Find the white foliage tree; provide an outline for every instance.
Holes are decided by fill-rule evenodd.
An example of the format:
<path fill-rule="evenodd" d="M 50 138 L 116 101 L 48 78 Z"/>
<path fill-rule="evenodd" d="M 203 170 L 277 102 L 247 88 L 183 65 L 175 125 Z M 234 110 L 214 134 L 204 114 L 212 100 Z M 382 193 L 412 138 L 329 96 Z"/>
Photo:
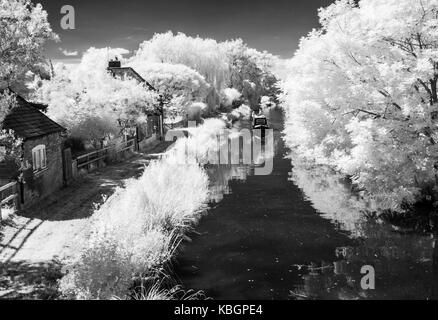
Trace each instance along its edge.
<path fill-rule="evenodd" d="M 45 42 L 49 40 L 56 40 L 57 36 L 53 32 L 47 20 L 47 14 L 40 4 L 34 5 L 28 0 L 0 0 L 0 122 L 2 123 L 5 117 L 16 104 L 16 97 L 7 90 L 3 90 L 22 80 L 26 73 L 39 70 L 41 64 L 44 60 L 42 53 Z M 12 160 L 19 162 L 19 158 L 21 153 L 20 146 L 20 140 L 15 137 L 12 132 L 3 130 L 0 135 L 0 161 L 7 160 Z"/>
<path fill-rule="evenodd" d="M 29 0 L 0 0 L 0 84 L 9 85 L 29 71 L 33 71 L 39 63 L 43 62 L 43 58 L 42 53 L 44 45 L 48 40 L 56 40 L 57 36 L 53 33 L 47 18 L 47 13 L 40 4 L 35 5 Z"/>
<path fill-rule="evenodd" d="M 121 79 L 112 77 L 106 70 L 108 56 L 121 56 L 128 52 L 123 49 L 100 49 L 90 48 L 84 55 L 80 64 L 71 68 L 61 65 L 56 65 L 54 77 L 49 81 L 43 81 L 38 93 L 41 100 L 48 104 L 48 115 L 68 128 L 70 133 L 98 144 L 101 140 L 108 136 L 117 134 L 125 127 L 146 121 L 146 115 L 157 107 L 157 94 L 147 89 L 144 84 L 138 82 L 134 79 Z"/>
<path fill-rule="evenodd" d="M 435 194 L 438 153 L 437 144 L 437 134 L 438 26 L 438 0 L 366 0 L 358 1 L 341 0 L 319 11 L 321 28 L 312 32 L 301 40 L 300 47 L 295 56 L 289 63 L 289 74 L 284 84 L 287 123 L 285 131 L 287 141 L 301 157 L 319 163 L 332 165 L 350 176 L 359 190 L 376 201 L 381 209 L 404 210 L 404 204 L 411 204 L 421 199 L 423 195 Z"/>
<path fill-rule="evenodd" d="M 278 92 L 277 83 L 277 79 L 273 72 L 273 68 L 278 63 L 278 58 L 266 52 L 260 52 L 247 46 L 241 39 L 224 42 L 222 46 L 227 55 L 228 62 L 230 67 L 229 86 L 241 92 L 244 99 L 254 108 L 259 107 L 261 96 L 268 96 L 276 99 Z"/>
<path fill-rule="evenodd" d="M 131 60 L 131 64 L 136 65 L 144 64 L 146 62 L 151 62 L 177 64 L 182 64 L 195 70 L 204 76 L 208 83 L 212 85 L 219 91 L 228 79 L 228 75 L 229 71 L 226 54 L 223 47 L 216 41 L 212 39 L 204 39 L 199 37 L 193 38 L 182 33 L 174 34 L 171 31 L 166 33 L 155 34 L 153 38 L 140 44 L 139 49 Z"/>
<path fill-rule="evenodd" d="M 149 83 L 158 90 L 164 101 L 165 116 L 166 120 L 180 116 L 186 115 L 189 107 L 195 102 L 200 102 L 204 101 L 208 93 L 210 86 L 206 81 L 205 78 L 196 71 L 184 65 L 178 64 L 158 63 L 150 62 L 146 63 L 142 62 L 138 62 L 132 66 Z"/>
<path fill-rule="evenodd" d="M 196 71 L 203 76 L 213 91 L 208 94 L 213 97 L 223 93 L 224 88 L 234 88 L 242 93 L 245 99 L 249 100 L 253 107 L 257 107 L 261 95 L 267 95 L 275 98 L 277 91 L 276 85 L 277 80 L 271 70 L 278 60 L 275 56 L 249 48 L 241 39 L 231 41 L 221 42 L 211 39 L 205 39 L 198 37 L 191 37 L 181 33 L 169 33 L 155 34 L 152 39 L 141 43 L 139 49 L 131 59 L 129 63 L 139 69 L 144 65 L 155 63 L 161 63 L 177 65 L 184 65 Z M 217 107 L 215 98 L 208 102 L 210 109 Z"/>

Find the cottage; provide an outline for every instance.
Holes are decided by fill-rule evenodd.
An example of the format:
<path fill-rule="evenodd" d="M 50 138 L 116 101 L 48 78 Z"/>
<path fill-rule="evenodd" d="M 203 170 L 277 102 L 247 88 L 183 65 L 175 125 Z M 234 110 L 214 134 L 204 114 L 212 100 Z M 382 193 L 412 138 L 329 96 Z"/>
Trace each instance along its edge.
<path fill-rule="evenodd" d="M 164 135 L 164 119 L 163 108 L 161 104 L 161 107 L 155 112 L 148 115 L 146 124 L 137 126 L 136 131 L 137 141 L 140 148 L 147 145 L 152 142 L 156 140 L 161 139 Z M 111 60 L 109 61 L 107 70 L 113 77 L 117 77 L 121 79 L 129 78 L 136 79 L 139 83 L 143 83 L 148 89 L 154 91 L 158 91 L 142 77 L 131 67 L 122 67 L 120 62 L 116 57 L 116 60 Z"/>
<path fill-rule="evenodd" d="M 5 118 L 2 125 L 3 129 L 13 130 L 16 136 L 23 139 L 22 148 L 22 167 L 20 170 L 14 162 L 4 162 L 0 163 L 0 182 L 4 184 L 9 182 L 18 180 L 20 192 L 20 203 L 27 206 L 49 195 L 63 186 L 63 164 L 62 155 L 64 140 L 64 133 L 66 129 L 59 125 L 39 110 L 46 108 L 44 105 L 30 103 L 20 96 L 16 95 L 17 106 L 14 107 Z"/>

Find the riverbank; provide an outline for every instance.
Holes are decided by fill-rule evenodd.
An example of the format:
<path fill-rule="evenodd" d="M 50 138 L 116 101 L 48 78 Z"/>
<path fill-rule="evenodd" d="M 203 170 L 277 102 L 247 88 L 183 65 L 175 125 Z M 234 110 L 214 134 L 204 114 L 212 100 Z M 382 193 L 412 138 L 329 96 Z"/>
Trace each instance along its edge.
<path fill-rule="evenodd" d="M 189 138 L 180 138 L 169 151 L 164 154 L 161 159 L 150 163 L 140 178 L 128 181 L 125 188 L 121 188 L 98 209 L 89 223 L 93 226 L 92 235 L 78 257 L 70 262 L 66 269 L 68 273 L 60 280 L 60 290 L 67 299 L 110 299 L 116 297 L 122 299 L 145 298 L 162 293 L 162 299 L 169 295 L 157 289 L 157 283 L 161 283 L 166 264 L 170 261 L 182 238 L 191 227 L 196 224 L 205 208 L 209 193 L 208 184 L 208 177 L 203 167 L 198 164 L 197 160 L 203 157 L 210 149 L 212 139 L 216 140 L 216 134 L 225 128 L 223 120 L 207 119 L 202 126 L 190 129 L 192 134 Z"/>

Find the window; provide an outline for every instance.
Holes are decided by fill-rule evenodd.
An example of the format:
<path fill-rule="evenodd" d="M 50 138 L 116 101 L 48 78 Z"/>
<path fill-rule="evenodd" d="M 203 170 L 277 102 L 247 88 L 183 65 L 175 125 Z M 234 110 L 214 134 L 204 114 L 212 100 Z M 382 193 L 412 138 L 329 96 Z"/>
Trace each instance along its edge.
<path fill-rule="evenodd" d="M 47 167 L 46 154 L 46 149 L 45 145 L 39 145 L 32 149 L 33 168 L 34 172 L 37 172 L 42 170 L 46 168 Z"/>

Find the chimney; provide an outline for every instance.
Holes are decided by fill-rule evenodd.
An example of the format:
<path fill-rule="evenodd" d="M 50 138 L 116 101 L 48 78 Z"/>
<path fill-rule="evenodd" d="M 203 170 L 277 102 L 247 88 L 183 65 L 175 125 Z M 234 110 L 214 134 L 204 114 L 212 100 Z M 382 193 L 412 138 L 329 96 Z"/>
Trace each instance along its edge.
<path fill-rule="evenodd" d="M 120 62 L 116 56 L 115 60 L 110 60 L 108 64 L 108 68 L 120 68 L 121 66 L 121 60 Z"/>

